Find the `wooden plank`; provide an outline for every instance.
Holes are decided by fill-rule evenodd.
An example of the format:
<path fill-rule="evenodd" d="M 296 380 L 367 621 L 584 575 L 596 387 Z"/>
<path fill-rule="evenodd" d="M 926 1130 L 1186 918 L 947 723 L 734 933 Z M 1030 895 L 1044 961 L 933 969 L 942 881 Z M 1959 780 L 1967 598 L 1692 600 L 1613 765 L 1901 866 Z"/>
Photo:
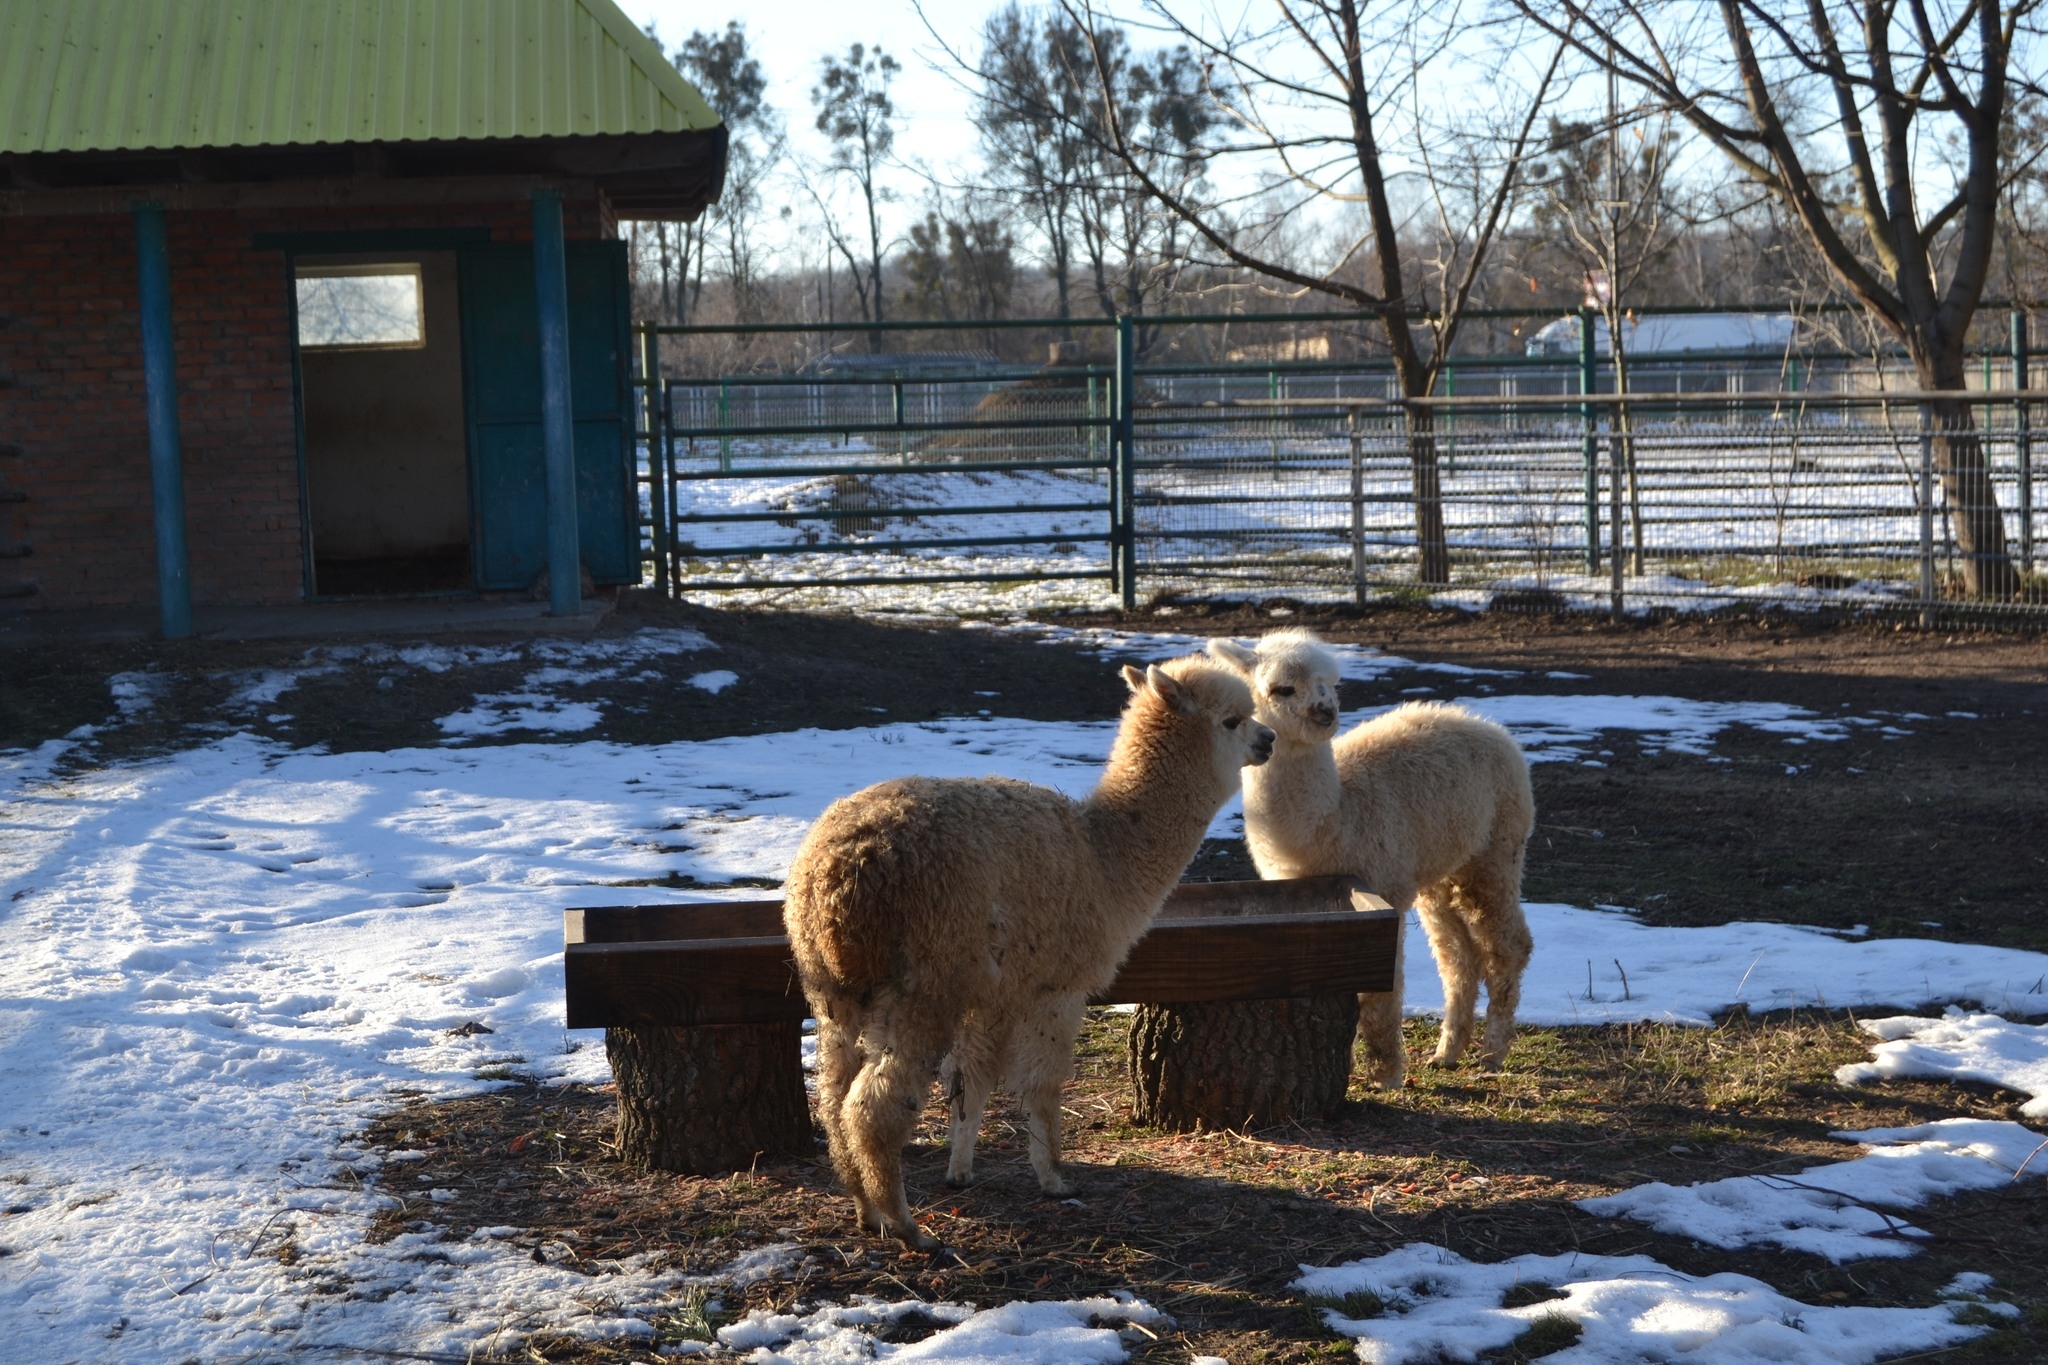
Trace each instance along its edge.
<path fill-rule="evenodd" d="M 770 937 L 567 945 L 564 957 L 567 1028 L 585 1028 L 667 1024 L 676 1025 L 744 1023 L 809 1017 L 810 1011 L 799 987 L 787 940 Z"/>
<path fill-rule="evenodd" d="M 620 943 L 721 938 L 780 936 L 783 932 L 782 899 L 752 900 L 570 909 L 564 912 L 564 943 Z"/>
<path fill-rule="evenodd" d="M 1248 916 L 1160 922 L 1137 944 L 1113 983 L 1094 1003 L 1164 1004 L 1283 998 L 1342 992 L 1377 992 L 1392 989 L 1400 918 L 1393 910 L 1340 911 L 1286 916 Z"/>
<path fill-rule="evenodd" d="M 1168 1003 L 1273 998 L 1348 991 L 1384 991 L 1392 986 L 1400 916 L 1392 910 L 1339 910 L 1308 914 L 1223 916 L 1158 921 L 1134 949 L 1118 977 L 1095 1003 Z M 758 1022 L 808 1015 L 785 938 L 777 936 L 570 944 L 564 949 L 568 1028 Z"/>
<path fill-rule="evenodd" d="M 565 943 L 614 943 L 777 935 L 783 932 L 780 898 L 770 899 L 583 908 L 565 911 Z M 1159 915 L 1159 921 L 1218 916 L 1286 915 L 1325 911 L 1384 909 L 1388 906 L 1353 877 L 1338 875 L 1267 881 L 1242 881 L 1181 884 L 1170 894 Z"/>

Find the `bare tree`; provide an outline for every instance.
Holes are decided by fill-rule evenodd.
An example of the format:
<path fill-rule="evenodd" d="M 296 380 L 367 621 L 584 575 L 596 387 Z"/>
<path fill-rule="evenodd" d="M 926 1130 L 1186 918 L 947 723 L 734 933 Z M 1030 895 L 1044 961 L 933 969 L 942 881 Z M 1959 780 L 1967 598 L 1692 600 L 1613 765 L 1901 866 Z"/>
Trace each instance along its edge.
<path fill-rule="evenodd" d="M 785 142 L 775 110 L 767 102 L 765 73 L 749 48 L 743 23 L 732 20 L 721 34 L 695 31 L 678 47 L 674 64 L 695 82 L 728 127 L 727 167 L 723 191 L 706 215 L 719 229 L 731 306 L 735 321 L 755 321 L 759 312 L 757 293 L 759 271 L 756 254 L 765 182 L 783 154 Z M 704 251 L 698 250 L 696 295 L 701 297 Z"/>
<path fill-rule="evenodd" d="M 1205 202 L 1208 140 L 1220 113 L 1202 67 L 1185 44 L 1139 52 L 1121 26 L 1098 24 L 1092 31 L 1057 9 L 1027 10 L 1012 4 L 986 22 L 979 57 L 952 56 L 971 78 L 988 181 L 977 189 L 1022 208 L 1040 241 L 1061 318 L 1072 316 L 1072 276 L 1077 268 L 1101 315 L 1158 315 L 1179 285 L 1187 263 L 1189 231 L 1117 154 L 1103 121 L 1106 105 L 1123 109 L 1135 129 L 1131 144 L 1150 178 L 1188 202 Z M 1138 344 L 1143 351 L 1157 335 L 1157 327 L 1141 327 Z"/>
<path fill-rule="evenodd" d="M 820 81 L 810 95 L 817 110 L 816 128 L 832 140 L 834 150 L 828 170 L 856 185 L 865 211 L 869 248 L 863 262 L 820 195 L 811 191 L 826 219 L 828 233 L 847 264 L 865 320 L 885 321 L 882 275 L 884 253 L 879 214 L 886 192 L 878 177 L 893 153 L 895 109 L 888 88 L 902 67 L 878 46 L 871 50 L 857 42 L 850 45 L 843 56 L 822 58 Z"/>
<path fill-rule="evenodd" d="M 1446 363 L 1490 249 L 1515 200 L 1532 131 L 1558 68 L 1555 56 L 1529 94 L 1505 108 L 1469 211 L 1451 212 L 1455 194 L 1436 194 L 1433 202 L 1448 231 L 1431 260 L 1415 262 L 1392 184 L 1398 163 L 1385 152 L 1387 136 L 1413 135 L 1424 150 L 1431 136 L 1420 98 L 1429 74 L 1470 27 L 1455 5 L 1429 7 L 1406 0 L 1277 0 L 1278 18 L 1264 28 L 1218 25 L 1181 0 L 1153 0 L 1152 12 L 1212 73 L 1210 93 L 1239 132 L 1229 143 L 1212 150 L 1211 159 L 1251 159 L 1264 174 L 1270 212 L 1252 228 L 1231 218 L 1231 204 L 1198 204 L 1152 173 L 1153 154 L 1140 121 L 1107 78 L 1099 80 L 1104 140 L 1132 176 L 1179 217 L 1222 261 L 1285 286 L 1338 300 L 1373 318 L 1389 350 L 1398 387 L 1410 399 L 1431 394 Z M 1426 406 L 1410 405 L 1407 416 L 1420 582 L 1448 583 L 1450 565 L 1433 420 Z M 1365 230 L 1324 269 L 1261 248 L 1260 240 L 1297 213 L 1336 204 L 1355 204 L 1364 210 Z M 1106 76 L 1112 55 L 1090 0 L 1060 0 L 1070 19 L 1087 33 L 1099 74 Z"/>
<path fill-rule="evenodd" d="M 906 315 L 917 319 L 986 320 L 1008 316 L 1018 280 L 1014 238 L 1000 213 L 988 212 L 970 201 L 956 204 L 938 204 L 928 209 L 922 222 L 913 224 L 897 268 L 907 282 L 902 296 Z"/>
<path fill-rule="evenodd" d="M 1922 390 L 1960 393 L 1965 387 L 1965 346 L 1993 262 L 2003 193 L 2011 176 L 2008 147 L 2013 91 L 2034 81 L 2011 66 L 2018 45 L 2031 44 L 2038 0 L 1836 0 L 1716 0 L 1712 6 L 1673 8 L 1640 0 L 1511 0 L 1518 9 L 1590 60 L 1646 91 L 1784 207 L 1836 281 L 1908 355 Z M 1983 444 L 1967 402 L 1940 400 L 1927 404 L 1935 456 L 1963 561 L 1965 587 L 1975 597 L 2010 598 L 2019 588 Z"/>
<path fill-rule="evenodd" d="M 1673 202 L 1670 172 L 1675 143 L 1668 115 L 1643 118 L 1617 110 L 1610 81 L 1610 107 L 1603 125 L 1581 120 L 1550 119 L 1546 160 L 1532 167 L 1531 177 L 1538 189 L 1533 222 L 1575 246 L 1588 286 L 1588 302 L 1599 309 L 1605 326 L 1616 392 L 1629 392 L 1630 303 L 1644 274 L 1669 251 L 1684 228 L 1679 206 Z M 1612 419 L 1624 466 L 1632 539 L 1632 572 L 1643 573 L 1645 546 L 1640 487 L 1629 407 L 1617 404 Z"/>

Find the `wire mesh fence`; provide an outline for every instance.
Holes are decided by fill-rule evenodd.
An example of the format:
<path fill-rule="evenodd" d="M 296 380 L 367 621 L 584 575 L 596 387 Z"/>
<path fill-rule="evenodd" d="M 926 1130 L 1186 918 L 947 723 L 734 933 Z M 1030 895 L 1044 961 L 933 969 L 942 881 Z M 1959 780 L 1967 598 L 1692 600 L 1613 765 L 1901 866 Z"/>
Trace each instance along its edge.
<path fill-rule="evenodd" d="M 1140 364 L 1131 320 L 1104 321 L 1080 341 L 1057 339 L 1055 322 L 1013 323 L 1054 335 L 1042 365 L 972 349 L 892 350 L 874 343 L 773 373 L 664 375 L 649 391 L 647 549 L 663 587 L 688 592 L 970 583 L 1065 583 L 1077 604 L 1183 595 L 1370 599 L 1393 594 L 1477 606 L 1703 610 L 1762 603 L 1867 611 L 2048 612 L 2048 590 L 2034 560 L 2037 494 L 2025 353 L 1982 357 L 1981 390 L 1920 395 L 1895 360 L 1803 354 L 1641 357 L 1630 367 L 1631 394 L 1614 393 L 1612 365 L 1540 356 L 1478 357 L 1453 365 L 1430 400 L 1401 400 L 1386 365 L 1240 345 L 1233 358 L 1185 357 L 1164 346 Z M 643 328 L 649 370 L 664 329 Z"/>

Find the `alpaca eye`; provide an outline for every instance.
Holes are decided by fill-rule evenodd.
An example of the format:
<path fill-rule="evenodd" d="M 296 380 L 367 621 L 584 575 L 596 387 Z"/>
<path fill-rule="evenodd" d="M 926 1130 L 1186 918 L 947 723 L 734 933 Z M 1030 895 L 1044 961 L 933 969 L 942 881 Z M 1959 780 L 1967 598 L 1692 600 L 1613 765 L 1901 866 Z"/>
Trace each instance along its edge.
<path fill-rule="evenodd" d="M 1293 686 L 1279 686 L 1271 689 L 1272 695 L 1276 697 L 1284 698 L 1291 697 L 1295 694 L 1296 690 Z"/>
<path fill-rule="evenodd" d="M 1231 716 L 1223 722 L 1225 728 L 1229 730 L 1235 730 L 1241 723 L 1241 717 Z"/>

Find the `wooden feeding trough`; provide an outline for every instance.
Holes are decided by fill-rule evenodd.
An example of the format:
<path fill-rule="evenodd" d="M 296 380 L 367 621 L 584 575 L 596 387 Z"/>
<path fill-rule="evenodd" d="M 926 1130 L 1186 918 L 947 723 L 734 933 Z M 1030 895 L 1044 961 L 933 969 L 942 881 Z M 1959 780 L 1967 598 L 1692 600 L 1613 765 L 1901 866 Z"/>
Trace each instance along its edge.
<path fill-rule="evenodd" d="M 1184 884 L 1176 889 L 1098 1003 L 1136 1004 L 1128 1055 L 1140 1120 L 1170 1127 L 1250 1127 L 1327 1118 L 1346 1092 L 1358 993 L 1390 990 L 1400 949 L 1401 915 L 1352 877 L 1330 876 L 1287 880 Z M 660 1169 L 707 1173 L 745 1168 L 762 1154 L 809 1154 L 814 1145 L 800 1066 L 800 1028 L 809 1011 L 797 979 L 777 900 L 570 909 L 564 913 L 567 1027 L 603 1029 L 618 1085 L 620 1150 L 630 1162 Z"/>

